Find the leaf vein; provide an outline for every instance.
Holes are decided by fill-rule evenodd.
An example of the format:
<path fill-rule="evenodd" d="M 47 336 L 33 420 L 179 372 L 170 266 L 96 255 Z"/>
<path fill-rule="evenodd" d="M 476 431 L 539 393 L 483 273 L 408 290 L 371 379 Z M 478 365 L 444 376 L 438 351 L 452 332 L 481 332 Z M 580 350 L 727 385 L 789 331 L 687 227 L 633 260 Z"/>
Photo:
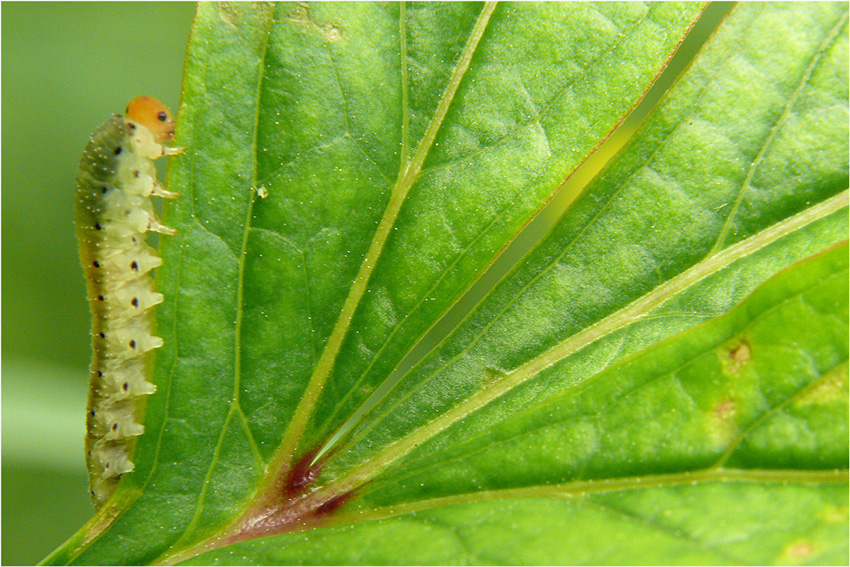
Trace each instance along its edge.
<path fill-rule="evenodd" d="M 306 426 L 318 398 L 331 371 L 348 330 L 355 311 L 366 291 L 367 286 L 400 209 L 410 188 L 415 180 L 457 89 L 468 67 L 496 4 L 489 3 L 484 8 L 466 46 L 449 85 L 413 161 L 405 171 L 400 172 L 400 177 L 392 192 L 389 203 L 339 316 L 308 384 L 284 435 L 276 459 L 280 461 L 280 467 L 285 467 L 287 460 L 293 457 L 299 439 Z"/>
<path fill-rule="evenodd" d="M 782 112 L 770 129 L 755 158 L 750 165 L 733 204 L 729 211 L 715 243 L 710 253 L 715 253 L 723 248 L 732 229 L 732 225 L 746 194 L 751 187 L 750 183 L 766 155 L 768 150 L 773 144 L 782 128 L 791 114 L 791 110 L 804 91 L 812 76 L 830 45 L 837 41 L 841 30 L 847 22 L 847 12 L 844 13 L 836 25 L 830 30 L 812 58 L 791 95 L 787 100 Z"/>
<path fill-rule="evenodd" d="M 668 299 L 735 261 L 841 208 L 845 207 L 850 193 L 845 191 L 767 229 L 704 260 L 615 313 L 562 342 L 543 354 L 530 360 L 509 373 L 502 379 L 459 404 L 449 411 L 407 435 L 369 460 L 344 474 L 327 487 L 352 489 L 366 479 L 372 477 L 389 464 L 405 455 L 452 424 L 484 406 L 518 385 L 530 379 L 544 369 L 583 348 L 607 334 L 641 320 L 643 314 L 653 309 Z"/>

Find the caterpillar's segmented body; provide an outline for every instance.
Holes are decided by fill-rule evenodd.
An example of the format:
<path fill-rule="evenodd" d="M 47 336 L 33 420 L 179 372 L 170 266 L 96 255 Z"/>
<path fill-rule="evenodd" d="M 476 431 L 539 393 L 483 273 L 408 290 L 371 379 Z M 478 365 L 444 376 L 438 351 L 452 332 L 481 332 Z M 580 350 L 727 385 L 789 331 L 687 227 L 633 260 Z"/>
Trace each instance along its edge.
<path fill-rule="evenodd" d="M 145 397 L 156 390 L 148 380 L 151 363 L 148 353 L 162 345 L 162 339 L 154 335 L 153 307 L 162 301 L 162 295 L 155 292 L 150 271 L 161 264 L 159 256 L 145 241 L 145 233 L 150 230 L 165 234 L 176 233 L 157 220 L 150 196 L 173 198 L 178 195 L 164 190 L 158 182 L 153 159 L 182 152 L 184 148 L 168 148 L 161 143 L 173 138 L 174 122 L 164 105 L 149 97 L 139 97 L 129 104 L 126 116 L 115 114 L 94 132 L 84 152 L 77 176 L 76 227 L 81 259 L 88 284 L 88 297 L 92 314 L 92 358 L 88 404 L 86 450 L 92 498 L 96 507 L 101 506 L 114 491 L 121 475 L 134 469 L 131 457 L 134 439 L 145 431 L 140 423 Z"/>

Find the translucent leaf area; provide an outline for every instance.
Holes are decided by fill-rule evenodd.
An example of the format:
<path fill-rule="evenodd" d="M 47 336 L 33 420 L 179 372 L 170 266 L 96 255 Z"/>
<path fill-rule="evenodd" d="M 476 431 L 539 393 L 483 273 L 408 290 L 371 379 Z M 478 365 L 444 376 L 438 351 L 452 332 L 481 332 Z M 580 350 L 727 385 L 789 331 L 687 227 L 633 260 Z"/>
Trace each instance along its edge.
<path fill-rule="evenodd" d="M 666 3 L 421 3 L 199 4 L 187 57 L 177 143 L 189 149 L 170 164 L 168 186 L 183 195 L 167 207 L 164 220 L 180 234 L 162 240 L 158 286 L 167 299 L 157 310 L 160 348 L 134 473 L 125 475 L 114 498 L 46 562 L 56 564 L 846 564 L 848 560 L 848 36 L 847 3 L 743 3 L 733 9 L 640 129 L 540 239 L 459 323 L 423 356 L 406 365 L 411 352 L 640 102 L 705 8 L 704 4 Z"/>

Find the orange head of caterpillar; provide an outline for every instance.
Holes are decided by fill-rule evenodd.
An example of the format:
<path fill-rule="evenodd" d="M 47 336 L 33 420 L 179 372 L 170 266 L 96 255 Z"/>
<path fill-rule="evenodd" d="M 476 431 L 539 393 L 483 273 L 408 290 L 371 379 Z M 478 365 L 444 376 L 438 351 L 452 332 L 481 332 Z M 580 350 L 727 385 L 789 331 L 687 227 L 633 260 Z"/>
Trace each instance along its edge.
<path fill-rule="evenodd" d="M 153 133 L 159 143 L 170 141 L 173 139 L 175 130 L 175 122 L 171 114 L 165 105 L 153 97 L 147 96 L 140 96 L 133 99 L 128 105 L 125 112 L 127 118 L 145 127 Z"/>

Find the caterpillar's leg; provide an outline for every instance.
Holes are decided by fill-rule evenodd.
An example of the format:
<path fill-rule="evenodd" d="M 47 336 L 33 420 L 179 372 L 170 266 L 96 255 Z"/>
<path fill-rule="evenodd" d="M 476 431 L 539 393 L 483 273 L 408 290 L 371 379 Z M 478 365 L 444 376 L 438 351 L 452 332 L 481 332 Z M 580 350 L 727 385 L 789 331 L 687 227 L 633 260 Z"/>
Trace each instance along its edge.
<path fill-rule="evenodd" d="M 172 236 L 177 234 L 177 230 L 166 226 L 162 224 L 156 219 L 152 217 L 149 222 L 148 226 L 148 230 L 153 231 L 158 233 Z"/>
<path fill-rule="evenodd" d="M 162 198 L 171 199 L 179 197 L 182 194 L 174 192 L 167 191 L 158 181 L 155 181 L 152 190 L 151 194 Z"/>
<path fill-rule="evenodd" d="M 165 156 L 177 155 L 182 153 L 186 151 L 186 147 L 169 147 L 162 145 L 162 155 Z"/>

